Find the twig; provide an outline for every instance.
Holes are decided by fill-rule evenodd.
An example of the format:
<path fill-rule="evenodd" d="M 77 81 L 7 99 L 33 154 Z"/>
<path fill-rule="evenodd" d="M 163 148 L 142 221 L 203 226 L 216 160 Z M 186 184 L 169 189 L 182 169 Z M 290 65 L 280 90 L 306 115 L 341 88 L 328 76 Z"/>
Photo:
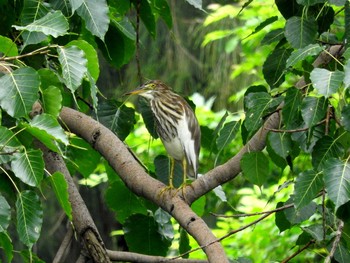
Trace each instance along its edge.
<path fill-rule="evenodd" d="M 69 252 L 69 247 L 70 247 L 73 235 L 73 231 L 72 227 L 69 227 L 67 232 L 56 254 L 52 262 L 55 263 L 63 262 L 64 256 L 66 254 Z"/>
<path fill-rule="evenodd" d="M 293 129 L 287 130 L 279 129 L 269 128 L 265 128 L 265 129 L 273 132 L 286 133 L 292 133 L 306 131 L 310 129 L 311 127 L 307 127 L 305 128 Z M 327 123 L 327 119 L 325 119 L 312 126 L 313 127 L 315 127 L 320 125 L 324 123 Z"/>
<path fill-rule="evenodd" d="M 295 204 L 291 204 L 285 205 L 276 209 L 268 211 L 249 214 L 245 214 L 235 215 L 236 216 L 250 216 L 259 215 L 263 214 L 263 216 L 252 222 L 238 229 L 230 231 L 230 232 L 214 241 L 209 243 L 204 246 L 201 246 L 194 249 L 188 251 L 176 257 L 171 258 L 176 259 L 201 249 L 203 249 L 211 245 L 216 242 L 220 242 L 228 237 L 246 229 L 247 228 L 258 223 L 259 222 L 263 220 L 272 214 L 276 212 L 278 212 L 282 210 L 287 209 L 293 206 Z M 222 216 L 225 217 L 227 216 Z"/>
<path fill-rule="evenodd" d="M 287 258 L 281 261 L 281 263 L 286 263 L 288 262 L 296 256 L 302 252 L 314 243 L 316 242 L 313 240 L 310 241 L 303 247 L 297 250 L 297 251 Z"/>
<path fill-rule="evenodd" d="M 0 61 L 6 61 L 17 60 L 22 58 L 39 54 L 45 54 L 49 52 L 49 50 L 48 49 L 57 47 L 59 45 L 49 45 L 40 48 L 28 53 L 21 55 L 14 56 L 8 57 L 3 56 L 3 57 L 0 58 Z"/>
<path fill-rule="evenodd" d="M 294 203 L 290 203 L 292 204 L 285 205 L 281 207 L 272 210 L 266 211 L 253 213 L 241 214 L 230 215 L 226 215 L 211 213 L 210 214 L 217 217 L 227 218 L 238 217 L 246 217 L 259 215 L 268 214 L 281 211 L 282 210 L 290 208 L 294 206 Z"/>
<path fill-rule="evenodd" d="M 140 39 L 139 40 L 140 31 L 139 33 L 140 17 L 140 10 L 141 0 L 137 0 L 136 9 L 136 52 L 135 57 L 137 65 L 137 70 L 139 82 L 140 86 L 141 85 L 143 81 L 142 77 L 140 61 L 140 49 L 139 45 Z"/>
<path fill-rule="evenodd" d="M 174 260 L 172 259 L 159 256 L 153 256 L 135 253 L 132 252 L 118 251 L 107 250 L 108 255 L 112 261 L 131 262 L 155 263 L 162 262 L 166 262 L 170 261 L 176 263 L 204 263 L 208 262 L 207 260 L 189 259 L 181 259 L 181 258 Z"/>
<path fill-rule="evenodd" d="M 337 247 L 340 241 L 341 235 L 342 237 L 342 232 L 344 225 L 344 221 L 340 220 L 338 227 L 338 230 L 337 230 L 335 239 L 332 245 L 332 246 L 331 250 L 329 254 L 326 258 L 324 262 L 325 263 L 329 263 L 333 257 L 335 253 Z"/>

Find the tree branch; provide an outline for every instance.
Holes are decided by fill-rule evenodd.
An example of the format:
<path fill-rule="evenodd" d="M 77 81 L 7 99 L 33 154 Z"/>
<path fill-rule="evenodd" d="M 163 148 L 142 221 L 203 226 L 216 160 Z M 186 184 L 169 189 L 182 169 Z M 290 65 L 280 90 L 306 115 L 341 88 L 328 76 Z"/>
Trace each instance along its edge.
<path fill-rule="evenodd" d="M 86 249 L 92 259 L 96 262 L 110 262 L 109 258 L 102 240 L 87 208 L 79 192 L 76 187 L 72 178 L 61 156 L 56 153 L 51 151 L 42 144 L 38 142 L 37 145 L 42 150 L 46 168 L 51 173 L 58 171 L 63 174 L 68 186 L 69 201 L 70 201 L 72 208 L 72 221 L 76 231 L 81 238 Z"/>
<path fill-rule="evenodd" d="M 209 261 L 204 260 L 184 259 L 171 259 L 158 256 L 152 256 L 135 253 L 129 252 L 119 251 L 115 251 L 107 250 L 107 252 L 111 260 L 116 261 L 131 262 L 150 263 L 166 262 L 183 263 L 205 263 Z"/>
<path fill-rule="evenodd" d="M 333 258 L 340 241 L 342 234 L 344 225 L 344 221 L 340 220 L 336 234 L 336 236 L 334 242 L 333 242 L 331 250 L 329 254 L 325 260 L 324 262 L 326 263 L 330 263 L 332 259 Z"/>
<path fill-rule="evenodd" d="M 184 200 L 176 190 L 162 192 L 165 186 L 164 184 L 148 175 L 145 171 L 135 159 L 126 146 L 115 134 L 98 122 L 82 113 L 66 107 L 62 107 L 60 117 L 65 126 L 72 132 L 83 138 L 105 157 L 111 166 L 118 174 L 130 190 L 138 195 L 150 200 L 172 215 L 185 230 L 194 237 L 200 246 L 203 246 L 209 261 L 213 263 L 217 262 L 220 263 L 228 262 L 225 252 L 223 248 L 204 221 L 194 213 L 190 207 Z"/>

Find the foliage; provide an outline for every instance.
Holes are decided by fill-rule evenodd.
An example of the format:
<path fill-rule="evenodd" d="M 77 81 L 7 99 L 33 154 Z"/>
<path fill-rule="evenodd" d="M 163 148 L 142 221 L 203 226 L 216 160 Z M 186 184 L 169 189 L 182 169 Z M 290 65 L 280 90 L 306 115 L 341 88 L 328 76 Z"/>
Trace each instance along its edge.
<path fill-rule="evenodd" d="M 254 76 L 253 85 L 240 87 L 244 98 L 243 112 L 211 112 L 213 100 L 205 100 L 198 93 L 193 96 L 202 132 L 201 173 L 205 173 L 217 165 L 224 163 L 241 149 L 264 124 L 267 118 L 277 111 L 282 117 L 280 126 L 270 132 L 266 140 L 266 151 L 245 153 L 241 161 L 242 177 L 202 197 L 193 204 L 193 211 L 208 220 L 210 211 L 228 216 L 235 216 L 276 208 L 274 221 L 255 222 L 257 230 L 251 234 L 240 231 L 231 239 L 234 230 L 253 222 L 252 218 L 242 219 L 211 218 L 213 231 L 219 236 L 227 235 L 223 242 L 229 257 L 251 259 L 255 261 L 280 260 L 288 257 L 288 251 L 296 246 L 306 253 L 296 256 L 311 261 L 327 256 L 336 262 L 345 262 L 350 256 L 349 220 L 350 182 L 349 149 L 350 145 L 349 38 L 350 4 L 345 0 L 325 1 L 282 0 L 270 1 L 255 0 L 239 4 L 211 6 L 203 27 L 209 27 L 223 20 L 239 16 L 241 27 L 219 29 L 209 33 L 203 39 L 203 48 L 217 41 L 224 41 L 227 54 L 238 49 L 247 56 L 238 65 L 233 65 L 232 80 L 242 74 Z M 72 174 L 78 173 L 91 182 L 95 173 L 109 181 L 103 200 L 113 212 L 130 251 L 162 256 L 183 253 L 196 246 L 191 238 L 172 221 L 169 215 L 153 204 L 130 192 L 112 169 L 91 146 L 65 129 L 64 123 L 59 123 L 59 112 L 63 106 L 76 107 L 81 111 L 92 115 L 128 144 L 148 170 L 150 175 L 162 180 L 168 162 L 159 140 L 149 143 L 152 139 L 147 134 L 155 135 L 151 124 L 147 132 L 141 118 L 150 121 L 146 105 L 141 105 L 142 117 L 127 103 L 98 96 L 99 56 L 103 56 L 112 66 L 118 68 L 130 62 L 135 55 L 137 31 L 133 22 L 135 10 L 149 35 L 157 39 L 157 20 L 163 20 L 168 28 L 172 27 L 172 15 L 167 1 L 118 1 L 94 0 L 77 1 L 8 0 L 1 3 L 0 16 L 3 23 L 0 39 L 0 114 L 0 247 L 4 252 L 3 260 L 10 262 L 19 254 L 26 261 L 40 262 L 40 248 L 37 257 L 32 250 L 41 236 L 44 214 L 45 191 L 52 191 L 67 217 L 72 220 L 72 209 L 68 198 L 67 185 L 61 173 L 48 174 L 45 169 L 43 155 L 37 148 L 38 140 L 52 151 L 64 157 Z M 316 59 L 323 52 L 332 55 L 332 59 L 317 64 Z M 245 252 L 238 249 L 252 240 L 259 240 L 259 247 L 250 246 Z M 192 0 L 187 2 L 202 11 L 202 1 Z M 277 245 L 271 245 L 267 237 L 272 237 Z M 189 257 L 204 257 L 200 253 Z"/>

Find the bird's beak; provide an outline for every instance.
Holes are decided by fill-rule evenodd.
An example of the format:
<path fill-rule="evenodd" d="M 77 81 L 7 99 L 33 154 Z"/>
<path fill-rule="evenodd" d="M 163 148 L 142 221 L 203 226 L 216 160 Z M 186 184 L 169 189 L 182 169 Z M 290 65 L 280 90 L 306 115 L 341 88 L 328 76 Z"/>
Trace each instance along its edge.
<path fill-rule="evenodd" d="M 140 86 L 134 90 L 126 93 L 122 96 L 136 95 L 141 93 L 145 90 L 143 90 L 145 86 L 143 85 Z"/>

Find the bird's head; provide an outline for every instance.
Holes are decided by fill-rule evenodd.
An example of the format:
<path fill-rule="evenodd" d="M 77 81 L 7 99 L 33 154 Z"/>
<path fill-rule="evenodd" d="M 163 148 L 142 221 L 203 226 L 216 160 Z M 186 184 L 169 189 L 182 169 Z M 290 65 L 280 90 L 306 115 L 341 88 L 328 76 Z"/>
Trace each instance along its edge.
<path fill-rule="evenodd" d="M 132 91 L 125 94 L 126 95 L 139 95 L 144 97 L 148 99 L 152 99 L 158 95 L 158 94 L 163 93 L 167 91 L 171 90 L 168 86 L 161 81 L 159 80 L 151 80 L 143 84 L 136 89 Z"/>

